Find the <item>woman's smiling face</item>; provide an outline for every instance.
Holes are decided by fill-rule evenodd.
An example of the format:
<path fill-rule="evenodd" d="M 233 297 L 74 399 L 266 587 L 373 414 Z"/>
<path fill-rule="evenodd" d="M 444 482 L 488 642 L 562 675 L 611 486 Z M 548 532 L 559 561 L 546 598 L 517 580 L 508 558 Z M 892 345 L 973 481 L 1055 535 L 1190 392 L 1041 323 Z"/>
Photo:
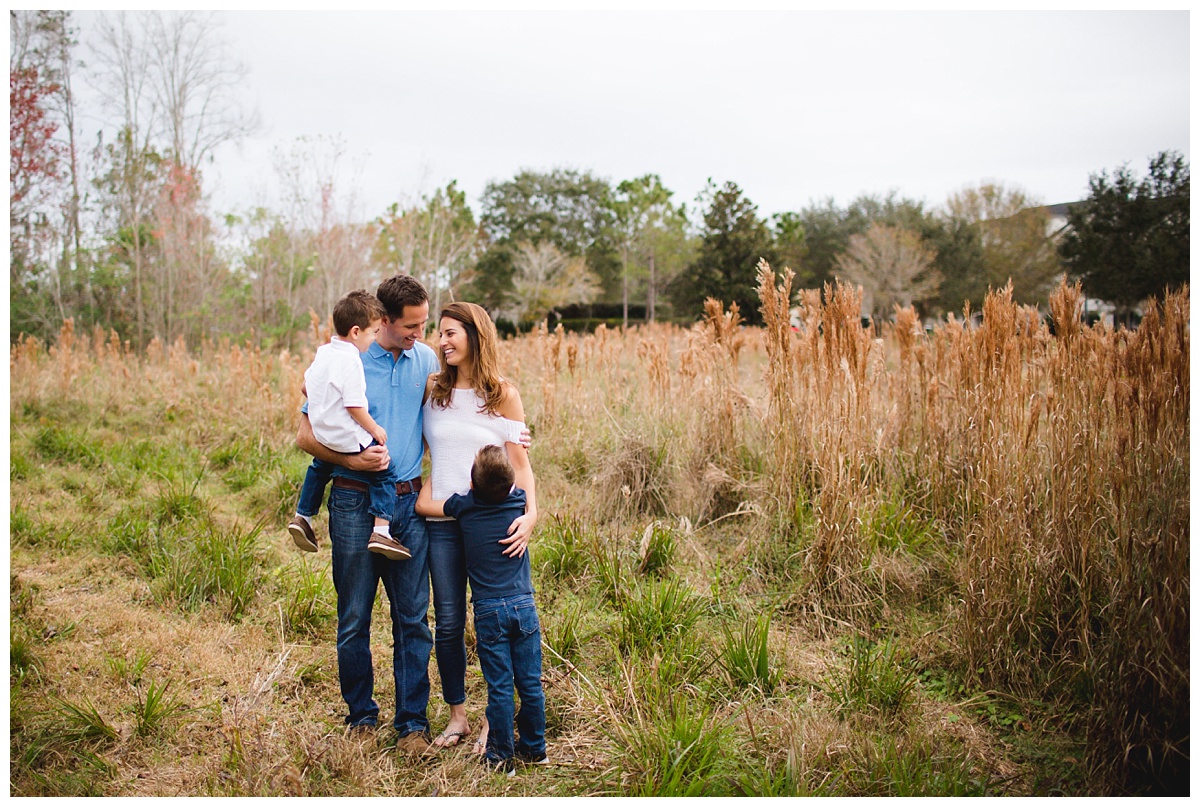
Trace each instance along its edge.
<path fill-rule="evenodd" d="M 443 357 L 448 365 L 457 367 L 471 359 L 466 326 L 457 320 L 450 317 L 445 317 L 440 321 L 439 348 Z"/>

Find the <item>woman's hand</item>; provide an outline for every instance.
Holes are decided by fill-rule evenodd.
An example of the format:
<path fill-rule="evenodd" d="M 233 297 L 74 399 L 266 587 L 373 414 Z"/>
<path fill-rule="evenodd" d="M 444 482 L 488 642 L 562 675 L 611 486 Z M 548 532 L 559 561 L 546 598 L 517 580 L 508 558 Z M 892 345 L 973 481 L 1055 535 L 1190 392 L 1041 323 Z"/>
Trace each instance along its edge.
<path fill-rule="evenodd" d="M 526 513 L 513 521 L 509 529 L 509 537 L 498 542 L 507 546 L 503 552 L 505 556 L 518 558 L 523 556 L 537 520 L 536 513 Z"/>

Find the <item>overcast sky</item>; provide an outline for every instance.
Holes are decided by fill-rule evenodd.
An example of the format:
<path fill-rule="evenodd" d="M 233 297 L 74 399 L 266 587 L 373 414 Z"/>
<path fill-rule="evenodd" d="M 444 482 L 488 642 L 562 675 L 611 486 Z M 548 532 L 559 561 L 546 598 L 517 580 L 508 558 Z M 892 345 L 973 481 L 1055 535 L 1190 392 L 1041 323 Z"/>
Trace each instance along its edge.
<path fill-rule="evenodd" d="M 239 147 L 224 146 L 205 174 L 218 213 L 273 200 L 272 149 L 290 147 L 300 135 L 337 137 L 345 145 L 347 178 L 367 219 L 380 214 L 390 203 L 456 180 L 475 209 L 487 181 L 510 179 L 520 169 L 576 168 L 616 182 L 654 172 L 689 207 L 708 179 L 737 182 L 765 217 L 831 197 L 841 206 L 861 194 L 898 193 L 936 207 L 966 185 L 997 179 L 1049 204 L 1085 198 L 1089 174 L 1128 163 L 1141 175 L 1151 155 L 1171 148 L 1189 157 L 1189 12 L 559 12 L 291 12 L 219 12 L 231 50 L 248 65 L 247 89 L 261 116 L 261 130 Z M 86 41 L 89 14 L 80 13 Z"/>

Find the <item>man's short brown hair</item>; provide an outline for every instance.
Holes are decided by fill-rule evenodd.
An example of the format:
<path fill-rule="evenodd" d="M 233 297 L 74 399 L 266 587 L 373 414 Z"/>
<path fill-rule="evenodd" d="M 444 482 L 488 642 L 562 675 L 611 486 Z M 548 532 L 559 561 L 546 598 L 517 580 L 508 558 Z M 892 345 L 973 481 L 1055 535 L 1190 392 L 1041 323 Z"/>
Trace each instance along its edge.
<path fill-rule="evenodd" d="M 428 294 L 420 282 L 410 275 L 399 274 L 383 281 L 378 288 L 376 294 L 383 306 L 389 319 L 394 320 L 403 316 L 405 307 L 418 306 L 429 301 Z"/>
<path fill-rule="evenodd" d="M 515 481 L 515 473 L 502 446 L 489 445 L 482 448 L 477 454 L 471 470 L 472 489 L 476 499 L 485 504 L 499 504 L 507 497 Z"/>
<path fill-rule="evenodd" d="M 333 309 L 333 320 L 336 333 L 341 337 L 347 337 L 354 326 L 364 329 L 368 328 L 372 322 L 380 321 L 386 313 L 383 305 L 376 297 L 362 288 L 348 293 L 338 300 Z"/>

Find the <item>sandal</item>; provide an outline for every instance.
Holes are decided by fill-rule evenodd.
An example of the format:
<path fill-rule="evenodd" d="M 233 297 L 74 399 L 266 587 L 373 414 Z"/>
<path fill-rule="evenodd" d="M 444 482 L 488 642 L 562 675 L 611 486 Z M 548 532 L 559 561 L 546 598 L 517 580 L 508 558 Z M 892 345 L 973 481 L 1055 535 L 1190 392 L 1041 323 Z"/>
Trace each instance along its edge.
<path fill-rule="evenodd" d="M 451 731 L 443 732 L 434 739 L 433 745 L 438 748 L 452 748 L 459 745 L 460 741 L 470 733 L 469 729 L 462 731 Z"/>

